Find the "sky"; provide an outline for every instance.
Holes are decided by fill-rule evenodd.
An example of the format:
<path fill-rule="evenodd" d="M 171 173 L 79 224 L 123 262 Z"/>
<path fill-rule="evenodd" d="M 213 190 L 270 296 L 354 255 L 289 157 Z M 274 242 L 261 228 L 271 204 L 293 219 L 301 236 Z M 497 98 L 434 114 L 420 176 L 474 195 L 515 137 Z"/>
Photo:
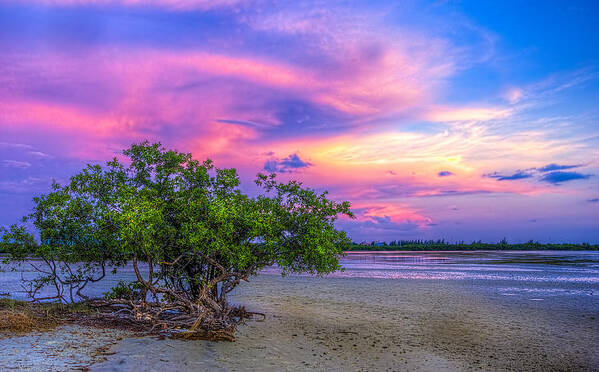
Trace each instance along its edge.
<path fill-rule="evenodd" d="M 0 0 L 0 226 L 16 222 L 32 208 L 32 197 L 49 191 L 52 179 L 64 183 L 87 163 L 105 162 L 133 143 L 147 140 L 193 154 L 198 159 L 212 158 L 218 167 L 236 167 L 245 191 L 250 192 L 257 172 L 277 172 L 281 180 L 296 179 L 319 191 L 328 190 L 333 200 L 350 200 L 357 219 L 342 219 L 337 224 L 355 241 L 413 239 L 480 240 L 484 241 L 599 242 L 599 1 L 415 1 L 125 0 Z"/>

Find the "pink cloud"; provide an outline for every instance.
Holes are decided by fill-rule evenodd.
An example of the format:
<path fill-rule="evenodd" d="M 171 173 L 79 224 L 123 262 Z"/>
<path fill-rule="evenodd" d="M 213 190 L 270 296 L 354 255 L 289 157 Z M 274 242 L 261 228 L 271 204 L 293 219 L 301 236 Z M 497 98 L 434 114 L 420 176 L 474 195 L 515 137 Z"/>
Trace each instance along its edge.
<path fill-rule="evenodd" d="M 186 133 L 185 137 L 205 138 L 209 133 L 221 131 L 226 125 L 215 121 L 230 118 L 275 128 L 281 124 L 270 102 L 281 94 L 327 106 L 348 114 L 372 118 L 377 115 L 389 115 L 423 104 L 427 95 L 417 81 L 401 83 L 401 78 L 393 77 L 393 71 L 414 69 L 406 59 L 390 51 L 367 67 L 356 64 L 356 74 L 343 74 L 327 80 L 316 70 L 310 70 L 290 64 L 249 56 L 235 56 L 203 52 L 165 52 L 149 49 L 116 49 L 111 51 L 97 50 L 79 56 L 47 51 L 40 55 L 6 55 L 1 58 L 13 65 L 13 74 L 3 77 L 7 83 L 0 91 L 2 101 L 1 126 L 44 126 L 55 131 L 76 131 L 100 138 L 112 137 L 133 138 L 158 136 L 161 132 Z M 43 91 L 48 83 L 54 89 L 69 92 L 69 97 L 32 98 L 28 92 L 40 84 Z M 239 129 L 241 139 L 256 138 L 256 129 Z M 32 75 L 41 75 L 44 79 L 30 79 Z M 201 81 L 203 85 L 193 88 L 195 81 Z"/>
<path fill-rule="evenodd" d="M 358 220 L 366 220 L 378 217 L 389 217 L 390 222 L 399 223 L 413 223 L 423 227 L 432 222 L 432 219 L 424 215 L 419 211 L 412 207 L 399 203 L 380 204 L 366 203 L 355 203 L 351 207 L 359 211 L 363 210 L 363 212 L 358 212 Z"/>
<path fill-rule="evenodd" d="M 508 89 L 504 92 L 504 97 L 509 103 L 514 104 L 518 103 L 524 96 L 524 92 L 521 88 L 513 87 Z"/>

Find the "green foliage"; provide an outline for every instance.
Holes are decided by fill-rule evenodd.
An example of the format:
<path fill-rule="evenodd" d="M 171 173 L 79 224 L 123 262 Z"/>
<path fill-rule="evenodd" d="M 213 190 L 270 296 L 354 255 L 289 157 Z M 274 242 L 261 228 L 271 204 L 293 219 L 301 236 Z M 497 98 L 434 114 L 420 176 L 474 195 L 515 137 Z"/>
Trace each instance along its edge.
<path fill-rule="evenodd" d="M 353 216 L 348 202 L 338 203 L 327 199 L 327 192 L 319 193 L 295 181 L 280 184 L 274 175 L 259 175 L 256 184 L 263 190 L 261 195 L 250 197 L 239 190 L 240 182 L 235 169 L 216 169 L 210 159 L 200 163 L 189 154 L 164 149 L 161 145 L 145 142 L 131 146 L 122 153 L 129 159 L 126 165 L 115 158 L 104 166 L 89 165 L 64 186 L 54 184 L 51 193 L 35 198 L 33 212 L 24 219 L 36 227 L 40 240 L 36 241 L 24 226 L 14 225 L 4 232 L 2 241 L 8 252 L 10 260 L 23 261 L 32 255 L 43 258 L 52 269 L 32 285 L 34 289 L 56 284 L 56 279 L 78 295 L 88 282 L 102 279 L 107 268 L 115 269 L 129 262 L 134 262 L 138 282 L 145 288 L 141 296 L 151 293 L 155 299 L 182 296 L 191 301 L 206 297 L 207 292 L 217 301 L 224 301 L 224 295 L 239 283 L 266 266 L 277 264 L 285 272 L 307 272 L 315 274 L 325 274 L 339 269 L 338 259 L 350 242 L 344 232 L 335 229 L 334 222 L 341 215 Z M 146 262 L 149 271 L 144 279 L 138 269 L 138 262 Z M 126 295 L 125 290 L 130 285 L 122 284 L 110 296 Z M 61 301 L 65 297 L 57 286 Z"/>
<path fill-rule="evenodd" d="M 108 292 L 104 293 L 104 298 L 108 300 L 128 300 L 130 301 L 140 299 L 144 288 L 142 283 L 135 281 L 136 282 L 127 283 L 121 279 L 117 285 Z"/>

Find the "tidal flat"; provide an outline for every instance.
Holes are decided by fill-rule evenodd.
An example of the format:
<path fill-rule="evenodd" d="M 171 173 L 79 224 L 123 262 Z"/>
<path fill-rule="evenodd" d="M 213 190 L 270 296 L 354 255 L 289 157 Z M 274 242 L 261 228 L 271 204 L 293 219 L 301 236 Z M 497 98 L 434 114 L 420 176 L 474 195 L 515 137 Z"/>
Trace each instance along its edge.
<path fill-rule="evenodd" d="M 266 321 L 250 321 L 240 327 L 236 342 L 188 341 L 139 337 L 127 331 L 68 325 L 47 332 L 3 336 L 0 340 L 0 369 L 57 370 L 88 369 L 94 371 L 171 371 L 205 370 L 210 371 L 331 370 L 498 371 L 518 370 L 559 371 L 599 371 L 599 252 L 370 252 L 350 254 L 341 261 L 346 270 L 323 278 L 304 275 L 281 277 L 276 268 L 269 269 L 240 286 L 232 296 L 232 301 L 266 314 Z M 17 289 L 16 276 L 0 273 L 0 285 L 5 288 Z M 107 288 L 98 287 L 93 289 L 99 293 Z M 117 275 L 128 276 L 126 269 Z"/>

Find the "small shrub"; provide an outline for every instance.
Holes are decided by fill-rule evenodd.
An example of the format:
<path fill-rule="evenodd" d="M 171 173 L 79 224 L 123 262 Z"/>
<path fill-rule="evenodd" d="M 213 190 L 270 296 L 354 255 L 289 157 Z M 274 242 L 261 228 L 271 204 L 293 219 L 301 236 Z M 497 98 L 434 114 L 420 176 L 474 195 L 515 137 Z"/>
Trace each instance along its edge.
<path fill-rule="evenodd" d="M 104 298 L 108 300 L 135 300 L 141 298 L 143 288 L 143 284 L 138 282 L 127 283 L 121 280 L 115 287 L 111 288 L 109 292 L 104 293 Z"/>

